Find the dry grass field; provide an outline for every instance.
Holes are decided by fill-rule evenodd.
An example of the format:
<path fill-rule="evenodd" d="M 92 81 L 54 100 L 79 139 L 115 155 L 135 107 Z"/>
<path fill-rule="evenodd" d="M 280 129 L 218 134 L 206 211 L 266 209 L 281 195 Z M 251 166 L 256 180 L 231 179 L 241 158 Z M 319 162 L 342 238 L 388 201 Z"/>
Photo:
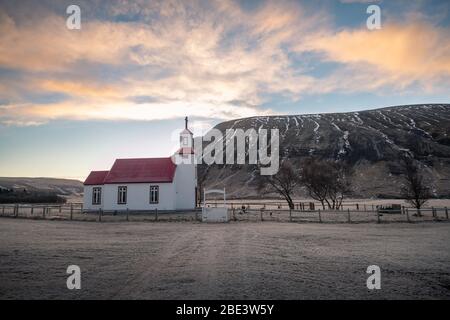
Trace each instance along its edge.
<path fill-rule="evenodd" d="M 450 222 L 428 222 L 412 224 L 314 224 L 263 222 L 243 222 L 223 224 L 208 224 L 185 222 L 140 222 L 102 223 L 33 220 L 2 218 L 0 224 L 0 299 L 7 299 L 360 299 L 450 299 Z M 82 290 L 69 291 L 66 287 L 66 267 L 72 263 L 81 267 Z M 366 267 L 374 264 L 381 267 L 382 290 L 370 291 L 366 288 Z"/>

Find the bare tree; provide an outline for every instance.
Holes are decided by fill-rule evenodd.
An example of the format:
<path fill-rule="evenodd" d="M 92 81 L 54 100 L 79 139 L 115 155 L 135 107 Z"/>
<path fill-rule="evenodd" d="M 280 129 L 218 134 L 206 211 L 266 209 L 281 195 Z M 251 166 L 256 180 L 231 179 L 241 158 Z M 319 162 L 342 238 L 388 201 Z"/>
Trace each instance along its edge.
<path fill-rule="evenodd" d="M 402 196 L 405 198 L 406 202 L 419 209 L 431 198 L 431 192 L 429 187 L 427 186 L 423 176 L 421 170 L 411 157 L 404 157 L 401 162 L 404 173 L 404 184 L 402 188 Z"/>
<path fill-rule="evenodd" d="M 327 169 L 330 167 L 324 165 L 322 161 L 312 158 L 307 158 L 302 162 L 301 167 L 301 182 L 306 188 L 310 197 L 315 200 L 319 201 L 322 205 L 323 209 L 325 209 L 325 203 L 330 183 L 330 178 L 329 180 L 330 173 Z"/>
<path fill-rule="evenodd" d="M 332 163 L 329 163 L 332 171 L 330 178 L 330 185 L 328 188 L 328 192 L 327 196 L 331 200 L 327 201 L 329 208 L 334 209 L 338 209 L 341 207 L 344 197 L 351 192 L 351 182 L 352 170 L 346 165 L 342 162 L 336 162 Z"/>
<path fill-rule="evenodd" d="M 350 169 L 341 162 L 335 162 L 327 160 L 322 160 L 315 158 L 307 158 L 302 162 L 301 169 L 301 182 L 306 188 L 311 198 L 318 201 L 322 204 L 324 210 L 326 204 L 329 209 L 338 209 L 342 204 L 345 195 L 351 191 L 351 184 L 350 179 L 351 173 Z"/>
<path fill-rule="evenodd" d="M 276 192 L 282 196 L 286 200 L 288 204 L 290 209 L 294 209 L 294 204 L 292 198 L 294 190 L 298 186 L 299 182 L 299 174 L 294 168 L 291 162 L 285 160 L 280 166 L 278 173 L 274 175 L 269 176 L 259 175 L 258 182 L 258 191 L 262 193 Z"/>

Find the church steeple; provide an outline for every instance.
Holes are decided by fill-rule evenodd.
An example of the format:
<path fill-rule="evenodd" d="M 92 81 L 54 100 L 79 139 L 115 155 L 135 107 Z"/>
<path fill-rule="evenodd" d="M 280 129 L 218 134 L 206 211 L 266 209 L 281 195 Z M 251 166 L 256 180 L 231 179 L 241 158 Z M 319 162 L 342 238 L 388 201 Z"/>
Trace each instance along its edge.
<path fill-rule="evenodd" d="M 188 117 L 185 117 L 185 129 L 181 132 L 180 137 L 180 147 L 183 148 L 192 148 L 193 146 L 193 134 L 188 128 Z"/>
<path fill-rule="evenodd" d="M 188 117 L 185 117 L 185 129 L 182 130 L 180 134 L 180 146 L 178 150 L 174 153 L 173 158 L 174 163 L 178 165 L 186 165 L 188 164 L 195 165 L 194 148 L 194 142 L 193 133 L 189 130 L 188 125 Z"/>

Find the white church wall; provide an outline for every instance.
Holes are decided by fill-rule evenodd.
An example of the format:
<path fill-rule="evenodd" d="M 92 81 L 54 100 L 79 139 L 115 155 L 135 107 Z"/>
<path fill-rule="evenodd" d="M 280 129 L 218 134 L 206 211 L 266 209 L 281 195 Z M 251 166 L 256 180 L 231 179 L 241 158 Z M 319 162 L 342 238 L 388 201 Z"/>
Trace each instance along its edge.
<path fill-rule="evenodd" d="M 103 185 L 85 185 L 84 187 L 83 206 L 83 210 L 85 211 L 89 211 L 98 210 L 102 208 L 104 196 L 104 194 L 103 190 L 104 190 Z M 101 194 L 101 203 L 97 205 L 92 204 L 93 191 L 93 187 L 94 189 L 96 187 L 100 187 L 102 191 Z"/>
<path fill-rule="evenodd" d="M 196 204 L 195 191 L 197 185 L 196 176 L 196 170 L 194 164 L 179 164 L 178 163 L 174 179 L 176 188 L 176 209 L 179 210 L 191 209 L 195 209 Z"/>
<path fill-rule="evenodd" d="M 174 199 L 175 191 L 174 183 L 142 183 L 128 184 L 108 184 L 104 186 L 104 204 L 103 209 L 106 211 L 119 211 L 128 209 L 131 210 L 152 210 L 156 209 L 161 210 L 175 210 L 175 203 Z M 118 204 L 118 186 L 127 186 L 127 204 Z M 159 186 L 159 204 L 150 204 L 150 186 Z"/>

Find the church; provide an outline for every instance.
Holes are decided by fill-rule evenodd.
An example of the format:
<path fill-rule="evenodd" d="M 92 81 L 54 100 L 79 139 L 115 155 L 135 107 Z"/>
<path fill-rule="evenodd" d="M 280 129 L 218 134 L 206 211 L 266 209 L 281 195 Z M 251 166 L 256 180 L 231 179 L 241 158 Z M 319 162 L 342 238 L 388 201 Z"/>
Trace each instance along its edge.
<path fill-rule="evenodd" d="M 128 210 L 137 211 L 165 210 L 169 211 L 194 209 L 196 205 L 197 193 L 197 169 L 194 159 L 193 134 L 188 128 L 188 119 L 185 118 L 185 128 L 180 134 L 180 147 L 171 157 L 161 158 L 147 158 L 117 159 L 109 171 L 92 171 L 84 182 L 84 205 L 83 210 L 87 212 L 101 209 L 105 212 L 111 212 Z"/>

